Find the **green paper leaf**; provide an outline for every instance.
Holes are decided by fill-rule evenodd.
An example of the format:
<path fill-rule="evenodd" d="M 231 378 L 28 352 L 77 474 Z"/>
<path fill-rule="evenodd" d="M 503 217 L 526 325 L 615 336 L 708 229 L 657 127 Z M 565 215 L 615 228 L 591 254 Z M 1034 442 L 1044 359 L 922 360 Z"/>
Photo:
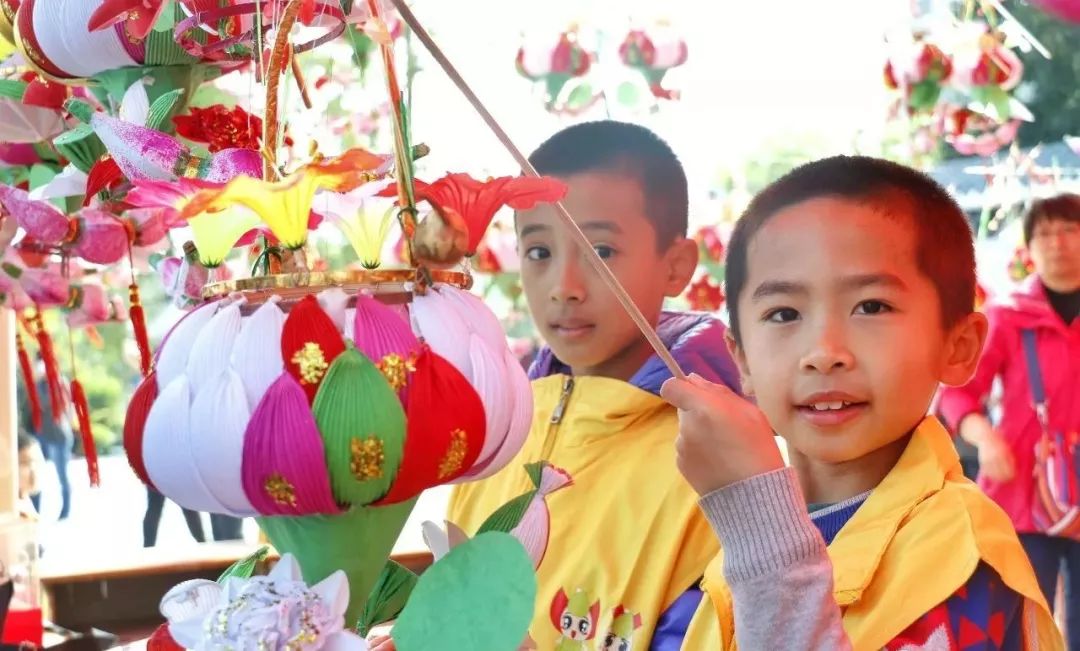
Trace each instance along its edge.
<path fill-rule="evenodd" d="M 348 16 L 352 11 L 354 0 L 340 0 L 340 4 L 342 11 L 344 15 Z"/>
<path fill-rule="evenodd" d="M 508 533 L 518 526 L 532 500 L 536 494 L 540 483 L 542 472 L 547 463 L 543 461 L 524 465 L 525 470 L 534 486 L 534 489 L 514 498 L 495 511 L 481 526 L 478 530 L 477 535 L 489 532 L 497 532 Z"/>
<path fill-rule="evenodd" d="M 74 99 L 70 99 L 65 102 L 64 107 L 67 111 L 83 123 L 89 123 L 94 112 L 93 108 L 87 103 L 81 100 Z"/>
<path fill-rule="evenodd" d="M 594 94 L 591 84 L 586 83 L 582 83 L 575 86 L 570 92 L 566 101 L 566 107 L 571 110 L 579 110 L 586 107 L 593 100 Z"/>
<path fill-rule="evenodd" d="M 90 125 L 83 123 L 55 138 L 53 142 L 57 149 L 63 155 L 82 172 L 88 173 L 92 167 L 106 152 L 106 148 Z"/>
<path fill-rule="evenodd" d="M 362 637 L 366 637 L 374 627 L 391 621 L 401 613 L 418 581 L 419 577 L 408 569 L 393 561 L 388 561 L 378 579 L 367 601 L 361 618 L 357 625 L 357 630 Z"/>
<path fill-rule="evenodd" d="M 933 108 L 941 94 L 941 86 L 936 83 L 928 81 L 924 81 L 913 86 L 909 99 L 909 103 L 913 108 L 923 110 L 928 110 Z"/>
<path fill-rule="evenodd" d="M 246 579 L 251 577 L 258 564 L 265 560 L 270 548 L 266 546 L 262 546 L 257 551 L 246 557 L 237 561 L 224 572 L 217 580 L 218 583 L 223 583 L 228 578 L 233 577 L 242 579 Z"/>
<path fill-rule="evenodd" d="M 33 190 L 45 185 L 51 181 L 57 175 L 57 171 L 47 165 L 35 164 L 30 168 L 29 183 L 30 189 Z"/>
<path fill-rule="evenodd" d="M 150 107 L 147 118 L 146 126 L 151 129 L 168 133 L 173 131 L 171 120 L 182 106 L 181 101 L 185 93 L 184 89 L 176 89 L 159 97 Z"/>
<path fill-rule="evenodd" d="M 22 81 L 10 79 L 0 79 L 0 97 L 21 102 L 25 94 L 28 84 Z"/>
<path fill-rule="evenodd" d="M 625 106 L 630 107 L 636 106 L 640 101 L 640 88 L 638 84 L 630 81 L 626 81 L 619 85 L 616 96 L 619 103 Z"/>
<path fill-rule="evenodd" d="M 532 563 L 521 543 L 508 534 L 494 532 L 481 535 L 460 545 L 426 571 L 421 577 L 391 634 L 399 651 L 429 651 L 433 649 L 467 649 L 471 651 L 504 651 L 518 648 L 525 638 L 533 614 L 537 585 Z"/>

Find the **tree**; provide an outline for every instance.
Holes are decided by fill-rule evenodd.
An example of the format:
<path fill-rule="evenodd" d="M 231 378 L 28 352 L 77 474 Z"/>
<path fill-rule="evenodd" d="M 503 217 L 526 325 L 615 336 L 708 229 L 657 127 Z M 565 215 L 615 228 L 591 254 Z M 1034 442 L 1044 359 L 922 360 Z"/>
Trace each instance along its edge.
<path fill-rule="evenodd" d="M 1023 124 L 1018 136 L 1021 146 L 1028 147 L 1044 142 L 1060 141 L 1065 135 L 1080 135 L 1080 71 L 1080 25 L 1068 23 L 1044 12 L 1027 1 L 1008 3 L 1008 7 L 1015 16 L 1052 54 L 1052 59 L 1048 60 L 1034 50 L 1019 54 L 1025 66 L 1024 79 L 1018 91 L 1018 98 L 1025 103 L 1035 116 L 1035 122 Z"/>

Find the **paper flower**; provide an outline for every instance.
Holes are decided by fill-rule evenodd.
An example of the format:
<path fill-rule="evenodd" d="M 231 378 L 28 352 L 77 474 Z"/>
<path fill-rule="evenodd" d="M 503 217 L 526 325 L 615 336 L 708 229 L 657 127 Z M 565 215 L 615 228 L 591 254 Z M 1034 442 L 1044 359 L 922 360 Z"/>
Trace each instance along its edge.
<path fill-rule="evenodd" d="M 349 192 L 366 183 L 379 178 L 388 171 L 390 159 L 356 147 L 336 158 L 319 160 L 308 164 L 279 181 L 265 181 L 245 176 L 238 176 L 221 188 L 203 190 L 194 195 L 181 210 L 181 218 L 187 219 L 205 212 L 213 212 L 238 204 L 249 208 L 267 225 L 284 246 L 291 249 L 301 248 L 306 242 L 313 199 L 317 190 L 326 189 L 336 192 Z"/>
<path fill-rule="evenodd" d="M 396 209 L 375 205 L 372 199 L 383 186 L 383 182 L 373 182 L 365 185 L 351 192 L 343 194 L 330 192 L 319 193 L 316 202 L 320 210 L 325 213 L 346 237 L 364 267 L 371 270 L 381 266 L 381 254 L 396 214 Z"/>
<path fill-rule="evenodd" d="M 261 137 L 263 126 L 261 118 L 251 115 L 238 106 L 230 110 L 222 105 L 218 104 L 205 108 L 190 108 L 190 115 L 173 117 L 177 134 L 191 141 L 208 144 L 209 151 L 213 153 L 232 148 L 257 150 L 261 149 Z"/>
<path fill-rule="evenodd" d="M 716 226 L 704 226 L 697 231 L 694 238 L 698 245 L 703 258 L 710 262 L 721 262 L 724 258 L 724 254 L 725 248 L 721 234 Z"/>
<path fill-rule="evenodd" d="M 160 609 L 168 621 L 170 636 L 182 647 L 199 651 L 226 648 L 242 651 L 317 651 L 324 648 L 336 651 L 366 651 L 368 646 L 364 639 L 347 629 L 344 616 L 349 600 L 349 586 L 345 573 L 338 571 L 310 588 L 303 580 L 299 564 L 291 554 L 284 554 L 269 575 L 242 579 L 231 577 L 225 580 L 224 586 L 208 580 L 187 581 L 171 589 L 161 601 Z"/>
<path fill-rule="evenodd" d="M 24 190 L 0 185 L 0 205 L 17 220 L 20 226 L 32 237 L 49 246 L 56 246 L 89 262 L 100 264 L 112 264 L 121 260 L 127 253 L 132 234 L 121 220 L 110 214 L 94 209 L 82 209 L 70 218 L 46 201 L 34 201 Z"/>
<path fill-rule="evenodd" d="M 223 183 L 239 176 L 258 177 L 262 175 L 263 160 L 259 152 L 248 149 L 225 149 L 212 154 L 205 159 L 197 155 L 175 138 L 159 131 L 96 112 L 91 116 L 90 124 L 123 172 L 132 181 L 147 179 L 169 181 L 179 178 L 199 179 L 212 182 Z"/>
<path fill-rule="evenodd" d="M 562 182 L 552 178 L 513 177 L 507 176 L 479 181 L 466 174 L 453 172 L 431 184 L 416 180 L 416 195 L 418 200 L 423 200 L 460 215 L 468 229 L 467 253 L 474 254 L 496 212 L 505 205 L 517 210 L 529 210 L 539 203 L 558 201 L 566 195 L 567 187 Z M 396 193 L 396 188 L 388 188 L 383 193 L 385 197 L 392 191 Z"/>
<path fill-rule="evenodd" d="M 518 51 L 515 63 L 519 74 L 532 81 L 543 82 L 545 86 L 547 106 L 552 108 L 558 101 L 563 88 L 570 79 L 584 76 L 589 71 L 593 57 L 578 41 L 576 31 L 569 30 L 561 33 L 553 40 L 549 37 L 542 39 L 530 38 Z"/>
<path fill-rule="evenodd" d="M 953 70 L 952 59 L 935 44 L 919 40 L 913 40 L 896 47 L 894 52 L 887 61 L 884 70 L 885 85 L 892 90 L 900 90 L 903 94 L 903 101 L 910 112 L 928 112 L 933 110 L 940 96 L 944 84 L 949 80 Z"/>
<path fill-rule="evenodd" d="M 132 39 L 140 40 L 147 37 L 167 3 L 163 0 L 106 0 L 94 11 L 86 27 L 91 31 L 98 31 L 112 26 L 123 20 L 126 33 Z"/>
<path fill-rule="evenodd" d="M 720 309 L 724 302 L 724 294 L 722 288 L 712 280 L 708 274 L 702 274 L 691 285 L 686 295 L 692 310 L 699 311 L 714 312 Z"/>
<path fill-rule="evenodd" d="M 648 30 L 634 30 L 630 31 L 619 48 L 620 57 L 624 64 L 641 72 L 654 96 L 660 99 L 677 99 L 680 93 L 663 87 L 663 79 L 670 69 L 683 65 L 688 57 L 687 42 L 666 26 L 659 26 Z"/>

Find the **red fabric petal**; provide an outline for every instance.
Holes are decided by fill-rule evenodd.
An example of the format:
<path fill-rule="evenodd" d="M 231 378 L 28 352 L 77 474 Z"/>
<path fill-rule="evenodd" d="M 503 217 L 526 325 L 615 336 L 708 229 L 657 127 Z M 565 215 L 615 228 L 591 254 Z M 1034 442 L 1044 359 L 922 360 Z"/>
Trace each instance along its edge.
<path fill-rule="evenodd" d="M 95 163 L 89 171 L 83 207 L 87 206 L 90 202 L 99 192 L 116 184 L 124 179 L 123 173 L 113 158 L 109 156 Z"/>
<path fill-rule="evenodd" d="M 153 487 L 145 466 L 143 454 L 143 447 L 144 431 L 147 418 L 158 392 L 156 377 L 156 372 L 152 372 L 143 379 L 136 389 L 129 403 L 123 429 L 123 443 L 129 464 L 136 475 L 143 483 Z"/>
<path fill-rule="evenodd" d="M 475 464 L 485 439 L 486 417 L 481 400 L 466 378 L 446 360 L 425 347 L 417 360 L 409 387 L 409 401 L 407 409 L 407 429 L 403 460 L 393 484 L 387 494 L 377 504 L 397 503 L 411 498 L 428 488 L 452 481 L 466 472 Z"/>
<path fill-rule="evenodd" d="M 332 361 L 345 350 L 345 344 L 338 327 L 322 309 L 314 296 L 308 295 L 295 305 L 286 320 L 283 328 L 281 344 L 282 357 L 287 370 L 300 384 L 305 391 L 311 404 Z"/>

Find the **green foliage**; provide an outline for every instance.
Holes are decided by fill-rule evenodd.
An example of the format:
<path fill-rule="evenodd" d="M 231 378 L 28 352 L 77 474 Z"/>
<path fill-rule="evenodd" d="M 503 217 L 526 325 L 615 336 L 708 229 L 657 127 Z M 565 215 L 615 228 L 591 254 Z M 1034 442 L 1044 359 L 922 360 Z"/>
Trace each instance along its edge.
<path fill-rule="evenodd" d="M 1035 122 L 1023 124 L 1018 137 L 1021 146 L 1030 147 L 1040 143 L 1058 141 L 1067 135 L 1080 135 L 1080 87 L 1076 84 L 1080 76 L 1080 25 L 1067 23 L 1045 13 L 1027 2 L 1011 2 L 1008 6 L 1016 17 L 1053 55 L 1049 61 L 1036 51 L 1019 54 L 1025 66 L 1024 78 L 1017 92 L 1018 98 L 1025 103 L 1035 116 Z"/>

